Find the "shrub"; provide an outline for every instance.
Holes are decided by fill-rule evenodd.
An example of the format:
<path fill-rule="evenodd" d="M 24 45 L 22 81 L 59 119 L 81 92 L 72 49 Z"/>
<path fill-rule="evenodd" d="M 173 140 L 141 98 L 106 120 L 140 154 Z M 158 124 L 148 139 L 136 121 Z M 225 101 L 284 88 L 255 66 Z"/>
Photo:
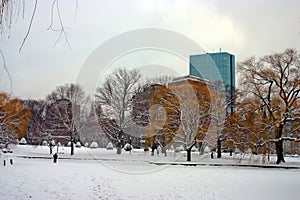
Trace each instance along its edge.
<path fill-rule="evenodd" d="M 98 143 L 97 142 L 93 142 L 90 144 L 90 148 L 98 148 Z"/>
<path fill-rule="evenodd" d="M 124 147 L 124 150 L 127 151 L 131 151 L 132 150 L 132 146 L 128 143 L 126 143 Z"/>
<path fill-rule="evenodd" d="M 48 146 L 48 143 L 45 139 L 42 143 L 42 146 Z"/>
<path fill-rule="evenodd" d="M 26 139 L 24 137 L 22 138 L 21 139 L 19 142 L 20 145 L 26 145 L 27 143 Z"/>
<path fill-rule="evenodd" d="M 78 141 L 75 146 L 75 147 L 80 148 L 81 148 L 81 143 Z"/>
<path fill-rule="evenodd" d="M 107 150 L 113 150 L 113 146 L 112 142 L 109 142 L 106 147 Z"/>
<path fill-rule="evenodd" d="M 180 146 L 175 148 L 175 152 L 185 151 L 184 150 L 184 148 L 181 144 Z"/>

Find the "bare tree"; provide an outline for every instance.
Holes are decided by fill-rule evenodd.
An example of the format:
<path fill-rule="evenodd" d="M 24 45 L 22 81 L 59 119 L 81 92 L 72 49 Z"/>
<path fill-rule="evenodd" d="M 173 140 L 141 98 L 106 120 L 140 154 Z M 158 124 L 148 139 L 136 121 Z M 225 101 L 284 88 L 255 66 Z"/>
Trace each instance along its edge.
<path fill-rule="evenodd" d="M 226 116 L 230 115 L 231 114 L 227 112 L 231 101 L 226 95 L 224 88 L 222 88 L 222 84 L 219 80 L 213 84 L 207 85 L 210 89 L 211 104 L 210 113 L 211 121 L 210 125 L 210 129 L 206 136 L 204 141 L 202 142 L 204 143 L 202 149 L 201 148 L 202 152 L 204 147 L 208 144 L 210 144 L 214 148 L 216 144 L 217 154 L 217 158 L 221 158 L 222 156 L 222 142 L 227 139 L 228 134 L 225 134 L 224 129 L 225 131 L 225 126 Z"/>
<path fill-rule="evenodd" d="M 242 89 L 246 95 L 251 95 L 256 98 L 261 102 L 261 106 L 265 111 L 265 117 L 271 122 L 274 135 L 273 141 L 275 143 L 277 158 L 277 165 L 281 162 L 285 162 L 283 154 L 283 142 L 286 138 L 283 137 L 285 128 L 288 122 L 291 121 L 299 120 L 298 106 L 299 102 L 300 82 L 300 55 L 295 49 L 288 49 L 281 53 L 277 53 L 263 57 L 256 61 L 254 57 L 238 64 L 241 76 L 241 81 Z"/>
<path fill-rule="evenodd" d="M 47 133 L 48 140 L 51 140 L 55 139 L 62 142 L 65 141 L 70 141 L 71 143 L 71 155 L 75 154 L 74 153 L 74 143 L 75 139 L 79 139 L 80 138 L 75 138 L 77 134 L 75 126 L 74 121 L 72 110 L 72 103 L 70 100 L 66 99 L 60 99 L 47 106 L 46 114 L 44 123 L 43 124 L 43 132 Z M 52 149 L 50 145 L 50 153 L 52 153 Z"/>
<path fill-rule="evenodd" d="M 99 116 L 101 120 L 106 119 L 107 126 L 114 127 L 107 132 L 112 140 L 117 141 L 118 147 L 117 153 L 121 153 L 121 148 L 122 146 L 121 141 L 124 134 L 123 133 L 125 127 L 131 120 L 130 114 L 132 97 L 133 97 L 136 87 L 141 78 L 139 71 L 135 70 L 128 70 L 124 68 L 118 68 L 110 75 L 106 78 L 102 86 L 98 87 L 96 93 L 96 102 L 97 106 L 101 105 L 101 111 Z M 115 132 L 116 128 L 118 131 L 117 135 Z"/>
<path fill-rule="evenodd" d="M 90 144 L 95 141 L 101 147 L 106 147 L 107 143 L 108 145 L 109 140 L 103 129 L 103 127 L 100 127 L 99 124 L 97 113 L 97 111 L 100 111 L 96 108 L 95 107 L 93 102 L 92 104 L 88 116 L 84 118 L 83 124 L 81 129 L 79 129 L 78 134 L 79 132 L 81 142 L 84 144 Z"/>
<path fill-rule="evenodd" d="M 81 135 L 79 134 L 86 132 L 82 130 L 87 126 L 85 126 L 87 122 L 87 118 L 89 115 L 91 105 L 91 101 L 89 97 L 85 95 L 83 90 L 80 85 L 71 83 L 59 86 L 46 97 L 46 100 L 49 104 L 48 108 L 51 108 L 51 105 L 55 105 L 58 100 L 65 100 L 70 102 L 70 110 L 63 111 L 63 113 L 70 112 L 72 113 L 67 115 L 72 117 L 70 122 L 63 121 L 65 128 L 72 132 L 69 134 L 75 134 Z M 53 109 L 53 118 L 57 118 L 62 117 L 69 120 L 69 119 L 61 115 L 61 110 Z M 72 154 L 73 153 L 74 147 L 74 135 L 70 135 L 71 143 Z"/>
<path fill-rule="evenodd" d="M 32 115 L 26 130 L 26 140 L 28 144 L 33 144 L 38 145 L 42 143 L 43 139 L 45 139 L 45 136 L 43 132 L 43 124 L 45 116 L 46 106 L 46 105 L 45 101 L 41 100 L 34 100 L 31 99 L 27 100 L 23 100 L 22 102 L 26 108 L 27 108 L 31 111 Z"/>

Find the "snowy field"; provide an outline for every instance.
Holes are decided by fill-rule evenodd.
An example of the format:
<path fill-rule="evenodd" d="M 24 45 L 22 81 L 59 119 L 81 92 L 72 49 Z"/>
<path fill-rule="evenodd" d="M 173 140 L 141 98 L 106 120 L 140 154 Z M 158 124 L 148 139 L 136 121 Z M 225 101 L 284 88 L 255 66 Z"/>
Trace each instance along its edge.
<path fill-rule="evenodd" d="M 130 155 L 127 151 L 118 156 L 115 150 L 76 148 L 74 157 L 69 155 L 69 147 L 59 148 L 59 156 L 58 163 L 53 163 L 48 147 L 14 146 L 12 154 L 1 154 L 1 161 L 13 158 L 15 165 L 0 166 L 0 199 L 96 199 L 153 199 L 157 200 L 164 199 L 176 199 L 219 200 L 226 199 L 230 200 L 239 199 L 270 199 L 274 200 L 289 199 L 300 199 L 300 169 L 293 169 L 228 166 L 194 166 L 172 165 L 159 165 L 148 163 L 184 163 L 185 158 L 183 153 L 168 152 L 168 157 L 161 155 L 150 156 L 149 152 L 134 150 Z M 210 159 L 210 155 L 198 156 L 195 152 L 192 159 L 194 163 L 222 163 L 226 164 L 253 163 L 261 166 L 259 157 L 243 157 L 224 155 L 224 159 Z M 284 166 L 300 166 L 300 157 L 288 158 Z M 266 165 L 273 166 L 272 163 Z"/>

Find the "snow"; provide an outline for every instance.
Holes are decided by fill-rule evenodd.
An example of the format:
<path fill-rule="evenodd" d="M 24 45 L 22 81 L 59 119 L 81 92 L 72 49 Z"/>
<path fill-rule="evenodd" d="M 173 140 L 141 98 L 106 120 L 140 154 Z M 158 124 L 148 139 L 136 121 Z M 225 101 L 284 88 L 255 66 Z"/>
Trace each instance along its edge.
<path fill-rule="evenodd" d="M 132 146 L 128 143 L 127 142 L 124 146 L 124 150 L 127 151 L 131 151 L 132 150 Z"/>
<path fill-rule="evenodd" d="M 175 148 L 176 153 L 177 152 L 184 151 L 184 148 L 181 144 L 180 146 Z"/>
<path fill-rule="evenodd" d="M 48 142 L 44 140 L 42 143 L 42 146 L 48 146 Z"/>
<path fill-rule="evenodd" d="M 142 199 L 196 199 L 211 200 L 216 199 L 220 200 L 233 199 L 270 199 L 274 200 L 285 199 L 298 199 L 300 194 L 300 169 L 263 168 L 253 167 L 203 166 L 163 165 L 150 164 L 149 162 L 184 163 L 186 158 L 184 152 L 179 153 L 169 152 L 167 157 L 160 155 L 150 156 L 151 152 L 135 149 L 130 153 L 123 150 L 121 155 L 116 154 L 115 150 L 108 150 L 99 148 L 93 149 L 83 147 L 75 149 L 75 156 L 70 156 L 70 147 L 59 147 L 59 151 L 64 153 L 59 155 L 58 163 L 53 163 L 52 157 L 49 153 L 49 148 L 44 146 L 25 146 L 17 145 L 11 148 L 14 154 L 5 154 L 14 159 L 14 165 L 0 166 L 0 199 L 114 199 L 127 199 L 131 200 Z M 200 157 L 194 153 L 192 159 L 194 163 L 246 164 L 250 162 L 262 165 L 259 156 L 251 157 L 242 157 L 236 154 L 232 157 L 226 154 L 223 159 L 210 159 L 209 153 Z M 291 165 L 300 167 L 300 157 L 287 157 L 285 166 Z M 4 153 L 0 152 L 1 162 L 4 157 Z M 273 165 L 269 163 L 264 165 Z"/>
<path fill-rule="evenodd" d="M 109 142 L 106 147 L 107 150 L 113 150 L 113 146 L 112 142 Z"/>
<path fill-rule="evenodd" d="M 19 141 L 19 144 L 24 145 L 28 144 L 27 143 L 26 139 L 24 137 L 20 139 L 22 140 Z"/>
<path fill-rule="evenodd" d="M 90 148 L 98 148 L 98 143 L 97 142 L 93 142 L 90 144 Z"/>
<path fill-rule="evenodd" d="M 81 147 L 81 143 L 78 141 L 75 146 L 75 147 L 80 148 Z"/>

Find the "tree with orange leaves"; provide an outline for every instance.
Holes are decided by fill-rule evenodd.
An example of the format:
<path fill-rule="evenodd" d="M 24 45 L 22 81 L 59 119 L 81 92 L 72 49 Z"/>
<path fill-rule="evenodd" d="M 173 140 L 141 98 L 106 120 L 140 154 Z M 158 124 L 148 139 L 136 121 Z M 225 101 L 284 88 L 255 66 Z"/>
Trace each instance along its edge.
<path fill-rule="evenodd" d="M 29 121 L 31 117 L 31 113 L 29 109 L 23 107 L 22 103 L 17 99 L 15 98 L 10 98 L 7 94 L 3 93 L 0 93 L 0 143 L 7 145 L 17 139 L 19 139 L 25 136 L 26 128 Z"/>
<path fill-rule="evenodd" d="M 173 140 L 179 126 L 180 116 L 178 99 L 173 92 L 164 85 L 156 84 L 152 84 L 150 85 L 145 85 L 142 90 L 135 95 L 133 99 L 133 109 L 132 114 L 134 123 L 137 125 L 142 127 L 143 131 L 143 136 L 145 140 L 145 150 L 148 150 L 148 146 L 152 148 L 152 156 L 154 153 L 154 149 L 161 145 L 163 152 Z"/>
<path fill-rule="evenodd" d="M 176 140 L 181 143 L 187 152 L 187 161 L 191 161 L 191 151 L 198 141 L 203 141 L 209 128 L 211 119 L 210 108 L 211 110 L 211 98 L 209 89 L 205 80 L 196 79 L 193 77 L 186 77 L 188 78 L 169 84 L 169 87 L 179 100 L 179 123 L 180 125 L 176 135 Z"/>
<path fill-rule="evenodd" d="M 300 55 L 295 49 L 288 49 L 281 53 L 277 53 L 263 57 L 258 60 L 251 58 L 239 63 L 238 67 L 241 75 L 241 83 L 242 89 L 246 97 L 259 101 L 259 106 L 263 111 L 263 117 L 270 123 L 273 137 L 272 143 L 274 141 L 277 157 L 277 164 L 285 162 L 283 154 L 283 144 L 284 140 L 299 140 L 296 138 L 288 138 L 284 137 L 287 133 L 287 128 L 290 123 L 295 122 L 299 125 L 299 115 L 300 111 L 298 106 L 300 91 Z M 289 132 L 293 132 L 291 129 Z"/>
<path fill-rule="evenodd" d="M 153 95 L 150 110 L 150 125 L 146 128 L 150 129 L 154 139 L 163 147 L 163 150 L 172 142 L 176 134 L 179 127 L 180 117 L 179 99 L 175 95 L 170 89 L 162 85 L 158 85 L 156 91 Z M 156 144 L 153 140 L 152 145 Z"/>

